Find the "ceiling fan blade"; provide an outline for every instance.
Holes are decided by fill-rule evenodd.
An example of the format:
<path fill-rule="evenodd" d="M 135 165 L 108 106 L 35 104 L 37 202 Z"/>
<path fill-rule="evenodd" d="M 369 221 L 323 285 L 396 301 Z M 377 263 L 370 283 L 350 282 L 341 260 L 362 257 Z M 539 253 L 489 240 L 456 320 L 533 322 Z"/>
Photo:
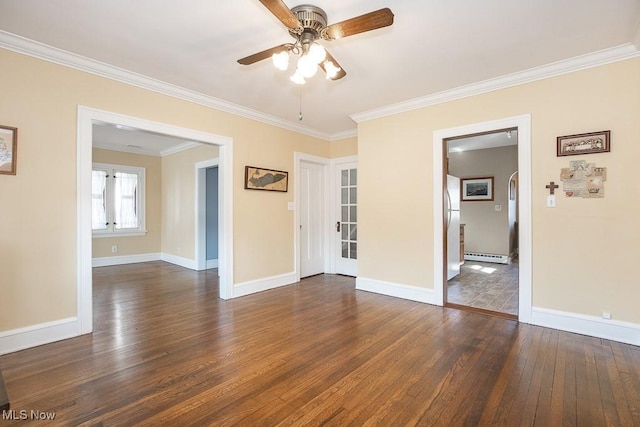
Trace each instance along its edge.
<path fill-rule="evenodd" d="M 327 73 L 327 69 L 325 65 L 328 61 L 332 62 L 334 66 L 339 68 L 339 70 L 336 75 L 330 80 L 338 80 L 346 76 L 346 72 L 344 70 L 331 54 L 327 51 L 326 52 L 326 59 L 319 65 L 323 70 L 326 74 Z"/>
<path fill-rule="evenodd" d="M 327 27 L 324 38 L 328 40 L 333 40 L 381 28 L 392 25 L 394 20 L 394 16 L 392 12 L 389 8 L 384 8 L 379 10 L 372 12 L 331 25 Z"/>
<path fill-rule="evenodd" d="M 289 29 L 296 29 L 302 27 L 301 23 L 298 19 L 284 3 L 282 0 L 260 0 L 261 3 L 277 18 Z"/>
<path fill-rule="evenodd" d="M 243 65 L 249 65 L 254 63 L 268 58 L 277 53 L 288 50 L 288 45 L 284 44 L 279 46 L 268 49 L 240 59 L 236 62 Z"/>

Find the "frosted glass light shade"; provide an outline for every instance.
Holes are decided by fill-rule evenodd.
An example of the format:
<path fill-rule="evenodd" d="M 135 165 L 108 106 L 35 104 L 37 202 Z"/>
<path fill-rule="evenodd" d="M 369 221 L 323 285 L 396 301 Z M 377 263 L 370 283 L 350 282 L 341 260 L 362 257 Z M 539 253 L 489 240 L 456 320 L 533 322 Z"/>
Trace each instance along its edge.
<path fill-rule="evenodd" d="M 317 64 L 320 64 L 326 57 L 326 52 L 324 48 L 320 45 L 316 43 L 315 43 L 310 46 L 310 47 L 309 51 L 307 55 Z"/>
<path fill-rule="evenodd" d="M 289 55 L 287 51 L 283 51 L 279 53 L 274 53 L 272 56 L 273 63 L 276 68 L 282 71 L 283 71 L 287 70 L 289 63 Z"/>
<path fill-rule="evenodd" d="M 341 69 L 341 68 L 337 67 L 332 61 L 327 61 L 324 63 L 324 67 L 326 74 L 326 79 L 330 79 L 334 78 Z"/>
<path fill-rule="evenodd" d="M 295 72 L 300 72 L 304 78 L 311 78 L 316 74 L 317 70 L 317 63 L 308 55 L 304 55 L 298 60 L 297 67 L 297 71 Z"/>
<path fill-rule="evenodd" d="M 290 79 L 293 83 L 301 85 L 305 83 L 305 81 L 304 76 L 298 71 L 300 70 L 296 70 L 296 71 L 290 78 Z"/>

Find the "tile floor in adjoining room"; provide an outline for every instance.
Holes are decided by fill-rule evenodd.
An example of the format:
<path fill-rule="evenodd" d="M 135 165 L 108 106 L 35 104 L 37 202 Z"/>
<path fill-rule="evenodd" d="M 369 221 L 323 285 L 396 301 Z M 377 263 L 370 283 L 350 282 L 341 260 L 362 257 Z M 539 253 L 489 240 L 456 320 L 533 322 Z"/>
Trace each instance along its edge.
<path fill-rule="evenodd" d="M 461 271 L 459 275 L 448 281 L 447 302 L 515 315 L 518 315 L 518 263 L 516 259 L 510 264 L 500 264 L 472 261 L 466 261 L 461 266 Z"/>

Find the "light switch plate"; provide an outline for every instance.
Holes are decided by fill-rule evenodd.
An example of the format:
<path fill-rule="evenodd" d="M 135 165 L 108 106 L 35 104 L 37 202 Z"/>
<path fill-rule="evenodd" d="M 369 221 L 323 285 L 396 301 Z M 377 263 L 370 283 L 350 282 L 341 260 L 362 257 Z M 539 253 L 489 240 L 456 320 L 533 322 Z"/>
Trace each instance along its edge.
<path fill-rule="evenodd" d="M 287 209 L 291 211 L 295 210 L 295 202 L 288 202 L 287 207 L 289 208 Z"/>
<path fill-rule="evenodd" d="M 546 206 L 549 207 L 553 208 L 557 206 L 556 205 L 555 195 L 548 195 L 547 198 Z"/>

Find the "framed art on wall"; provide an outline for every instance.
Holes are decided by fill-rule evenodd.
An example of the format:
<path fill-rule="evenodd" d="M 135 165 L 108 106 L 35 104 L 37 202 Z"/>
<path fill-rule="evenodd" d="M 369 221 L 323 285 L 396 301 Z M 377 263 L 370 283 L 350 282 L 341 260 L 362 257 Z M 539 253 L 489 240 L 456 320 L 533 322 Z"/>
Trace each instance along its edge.
<path fill-rule="evenodd" d="M 461 201 L 490 201 L 494 200 L 493 192 L 494 182 L 493 177 L 483 177 L 479 178 L 461 178 Z"/>
<path fill-rule="evenodd" d="M 0 174 L 16 175 L 17 153 L 17 128 L 0 125 Z"/>
<path fill-rule="evenodd" d="M 251 166 L 245 166 L 245 189 L 275 191 L 284 192 L 288 192 L 288 172 L 262 168 Z"/>
<path fill-rule="evenodd" d="M 595 132 L 589 133 L 563 136 L 557 137 L 557 156 L 563 156 L 610 152 L 610 130 L 605 131 Z"/>

